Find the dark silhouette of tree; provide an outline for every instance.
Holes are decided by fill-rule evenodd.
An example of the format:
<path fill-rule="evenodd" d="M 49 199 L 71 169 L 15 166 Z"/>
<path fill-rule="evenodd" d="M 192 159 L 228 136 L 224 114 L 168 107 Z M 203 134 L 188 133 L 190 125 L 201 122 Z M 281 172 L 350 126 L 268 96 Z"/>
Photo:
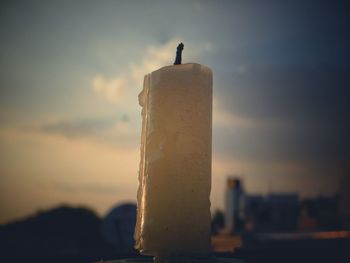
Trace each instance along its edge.
<path fill-rule="evenodd" d="M 100 228 L 101 221 L 92 210 L 85 208 L 74 208 L 66 206 L 62 206 L 51 210 L 39 213 L 26 219 L 5 225 L 0 226 L 0 247 L 2 252 L 2 257 L 6 256 L 13 262 L 19 262 L 24 259 L 29 262 L 35 261 L 38 262 L 58 262 L 59 260 L 66 262 L 79 262 L 86 260 L 92 262 L 113 254 L 114 251 L 111 246 L 104 241 L 101 235 Z M 76 261 L 77 257 L 80 260 Z"/>

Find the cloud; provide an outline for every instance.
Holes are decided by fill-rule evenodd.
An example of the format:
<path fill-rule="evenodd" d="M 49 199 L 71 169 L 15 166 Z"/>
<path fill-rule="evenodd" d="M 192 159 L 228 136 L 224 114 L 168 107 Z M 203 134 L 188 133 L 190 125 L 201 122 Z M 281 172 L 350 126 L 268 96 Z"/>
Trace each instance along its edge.
<path fill-rule="evenodd" d="M 228 129 L 232 127 L 248 127 L 253 128 L 258 126 L 258 122 L 256 119 L 241 115 L 236 114 L 233 112 L 231 112 L 219 105 L 218 101 L 214 96 L 213 101 L 213 125 L 215 129 Z"/>
<path fill-rule="evenodd" d="M 348 87 L 350 80 L 344 68 L 332 68 L 326 67 L 312 68 L 300 65 L 290 66 L 278 66 L 265 65 L 261 66 L 246 66 L 246 74 L 238 74 L 234 72 L 227 80 L 220 96 L 220 102 L 224 104 L 226 108 L 233 112 L 246 116 L 265 120 L 269 119 L 278 120 L 301 120 L 309 121 L 327 118 L 331 119 L 339 115 L 343 115 L 348 113 L 350 108 L 345 98 L 350 94 Z"/>
<path fill-rule="evenodd" d="M 108 78 L 102 74 L 97 74 L 92 78 L 91 83 L 94 92 L 108 101 L 113 104 L 120 104 L 126 106 L 130 104 L 130 100 L 135 97 L 135 93 L 139 92 L 145 75 L 164 66 L 173 64 L 177 45 L 184 40 L 178 38 L 174 38 L 164 43 L 160 43 L 148 46 L 145 51 L 143 56 L 139 61 L 130 63 L 127 67 L 125 71 L 116 76 Z M 212 51 L 212 47 L 211 43 L 207 42 L 199 44 L 185 42 L 185 48 L 183 53 L 185 58 L 186 53 L 186 49 L 191 50 L 191 55 L 186 56 L 188 60 L 184 59 L 183 64 L 187 61 L 197 61 L 199 57 L 205 53 Z"/>
<path fill-rule="evenodd" d="M 162 45 L 155 45 L 147 47 L 146 53 L 144 57 L 140 63 L 130 65 L 130 70 L 132 78 L 135 83 L 139 83 L 147 73 L 149 73 L 166 65 L 173 63 L 172 59 L 175 53 L 176 47 L 181 41 L 178 39 L 173 39 L 168 42 Z"/>
<path fill-rule="evenodd" d="M 307 163 L 311 166 L 317 166 L 334 165 L 350 153 L 350 142 L 348 134 L 350 133 L 350 105 L 347 100 L 350 95 L 348 87 L 350 83 L 350 78 L 345 68 L 338 66 L 328 66 L 308 67 L 299 65 L 279 66 L 264 65 L 260 66 L 247 65 L 244 72 L 233 72 L 231 77 L 227 78 L 226 82 L 221 82 L 220 89 L 216 91 L 217 108 L 220 110 L 218 119 L 221 123 L 225 122 L 227 127 L 223 129 L 214 129 L 214 146 L 215 150 L 243 160 L 263 160 L 271 162 L 286 161 Z"/>
<path fill-rule="evenodd" d="M 109 102 L 113 103 L 117 103 L 120 102 L 125 94 L 127 86 L 127 82 L 126 78 L 120 77 L 108 79 L 100 74 L 95 76 L 92 80 L 92 86 L 95 93 L 101 96 Z"/>
<path fill-rule="evenodd" d="M 137 130 L 130 121 L 128 116 L 124 114 L 119 117 L 109 117 L 111 116 L 96 118 L 64 120 L 59 120 L 54 122 L 46 123 L 40 126 L 39 131 L 49 134 L 55 134 L 63 136 L 69 139 L 74 139 L 89 138 L 109 145 L 120 146 L 134 145 L 138 138 Z"/>
<path fill-rule="evenodd" d="M 107 124 L 105 122 L 93 120 L 63 120 L 61 121 L 54 122 L 50 123 L 47 123 L 42 125 L 41 130 L 47 133 L 55 133 L 60 134 L 68 138 L 73 138 L 83 136 L 91 135 L 95 133 L 98 129 L 105 128 Z"/>
<path fill-rule="evenodd" d="M 121 187 L 116 185 L 115 182 L 109 184 L 93 183 L 80 183 L 79 185 L 75 185 L 71 183 L 69 183 L 57 182 L 53 184 L 53 188 L 60 191 L 68 193 L 79 193 L 84 192 L 94 194 L 100 194 L 113 195 L 117 193 L 130 191 L 131 190 L 126 187 Z"/>
<path fill-rule="evenodd" d="M 54 136 L 32 130 L 14 129 L 0 129 L 0 157 L 0 168 L 1 174 L 0 178 L 1 194 L 0 210 L 16 216 L 22 215 L 40 207 L 47 207 L 64 202 L 72 204 L 87 204 L 93 207 L 100 213 L 104 213 L 116 202 L 122 200 L 132 200 L 136 197 L 137 185 L 137 174 L 139 159 L 139 149 L 135 147 L 119 147 L 106 143 L 102 143 L 79 137 L 79 140 L 67 140 L 61 136 Z M 0 221 L 10 218 L 9 214 L 5 216 L 0 216 Z"/>
<path fill-rule="evenodd" d="M 82 136 L 86 136 L 96 134 L 100 130 L 112 127 L 114 123 L 108 119 L 78 119 L 74 120 L 62 120 L 42 125 L 41 130 L 47 133 L 55 133 L 60 134 L 68 138 L 73 138 Z"/>

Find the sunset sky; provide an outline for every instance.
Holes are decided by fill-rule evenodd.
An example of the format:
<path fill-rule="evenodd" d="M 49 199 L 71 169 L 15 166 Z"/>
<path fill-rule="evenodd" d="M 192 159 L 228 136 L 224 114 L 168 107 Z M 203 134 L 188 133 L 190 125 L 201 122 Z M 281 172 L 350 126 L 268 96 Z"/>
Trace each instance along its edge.
<path fill-rule="evenodd" d="M 236 174 L 243 179 L 246 191 L 250 193 L 284 192 L 288 191 L 297 192 L 302 196 L 328 195 L 337 191 L 342 165 L 350 160 L 350 76 L 349 71 L 350 51 L 350 10 L 342 1 L 319 1 L 315 4 L 298 1 L 107 1 L 1 1 L 0 10 L 0 223 L 4 223 L 62 203 L 89 206 L 103 216 L 115 204 L 125 201 L 135 201 L 137 186 L 141 119 L 137 96 L 141 90 L 144 74 L 173 63 L 177 44 L 184 41 L 183 63 L 194 62 L 207 65 L 213 70 L 214 80 L 212 209 L 223 208 L 226 176 Z"/>

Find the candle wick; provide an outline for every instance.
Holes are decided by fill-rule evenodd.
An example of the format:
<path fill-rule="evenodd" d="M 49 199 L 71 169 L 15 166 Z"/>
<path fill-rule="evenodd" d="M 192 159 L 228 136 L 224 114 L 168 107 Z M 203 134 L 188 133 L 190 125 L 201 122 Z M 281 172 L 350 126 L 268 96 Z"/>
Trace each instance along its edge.
<path fill-rule="evenodd" d="M 174 64 L 174 65 L 178 65 L 181 64 L 182 60 L 182 51 L 184 48 L 184 44 L 182 43 L 180 43 L 177 48 L 175 61 Z"/>

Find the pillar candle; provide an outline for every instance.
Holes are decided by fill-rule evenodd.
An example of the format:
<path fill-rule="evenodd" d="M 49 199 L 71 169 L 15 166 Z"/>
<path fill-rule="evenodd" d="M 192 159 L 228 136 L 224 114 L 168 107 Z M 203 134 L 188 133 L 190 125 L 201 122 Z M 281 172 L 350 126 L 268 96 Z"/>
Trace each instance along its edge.
<path fill-rule="evenodd" d="M 139 173 L 139 187 L 137 195 L 138 207 L 135 234 L 136 247 L 142 254 L 160 257 L 183 256 L 206 256 L 210 246 L 210 202 L 209 198 L 211 186 L 212 113 L 212 71 L 206 66 L 192 63 L 164 67 L 145 76 L 143 89 L 139 96 L 139 102 L 142 108 L 141 159 Z"/>

